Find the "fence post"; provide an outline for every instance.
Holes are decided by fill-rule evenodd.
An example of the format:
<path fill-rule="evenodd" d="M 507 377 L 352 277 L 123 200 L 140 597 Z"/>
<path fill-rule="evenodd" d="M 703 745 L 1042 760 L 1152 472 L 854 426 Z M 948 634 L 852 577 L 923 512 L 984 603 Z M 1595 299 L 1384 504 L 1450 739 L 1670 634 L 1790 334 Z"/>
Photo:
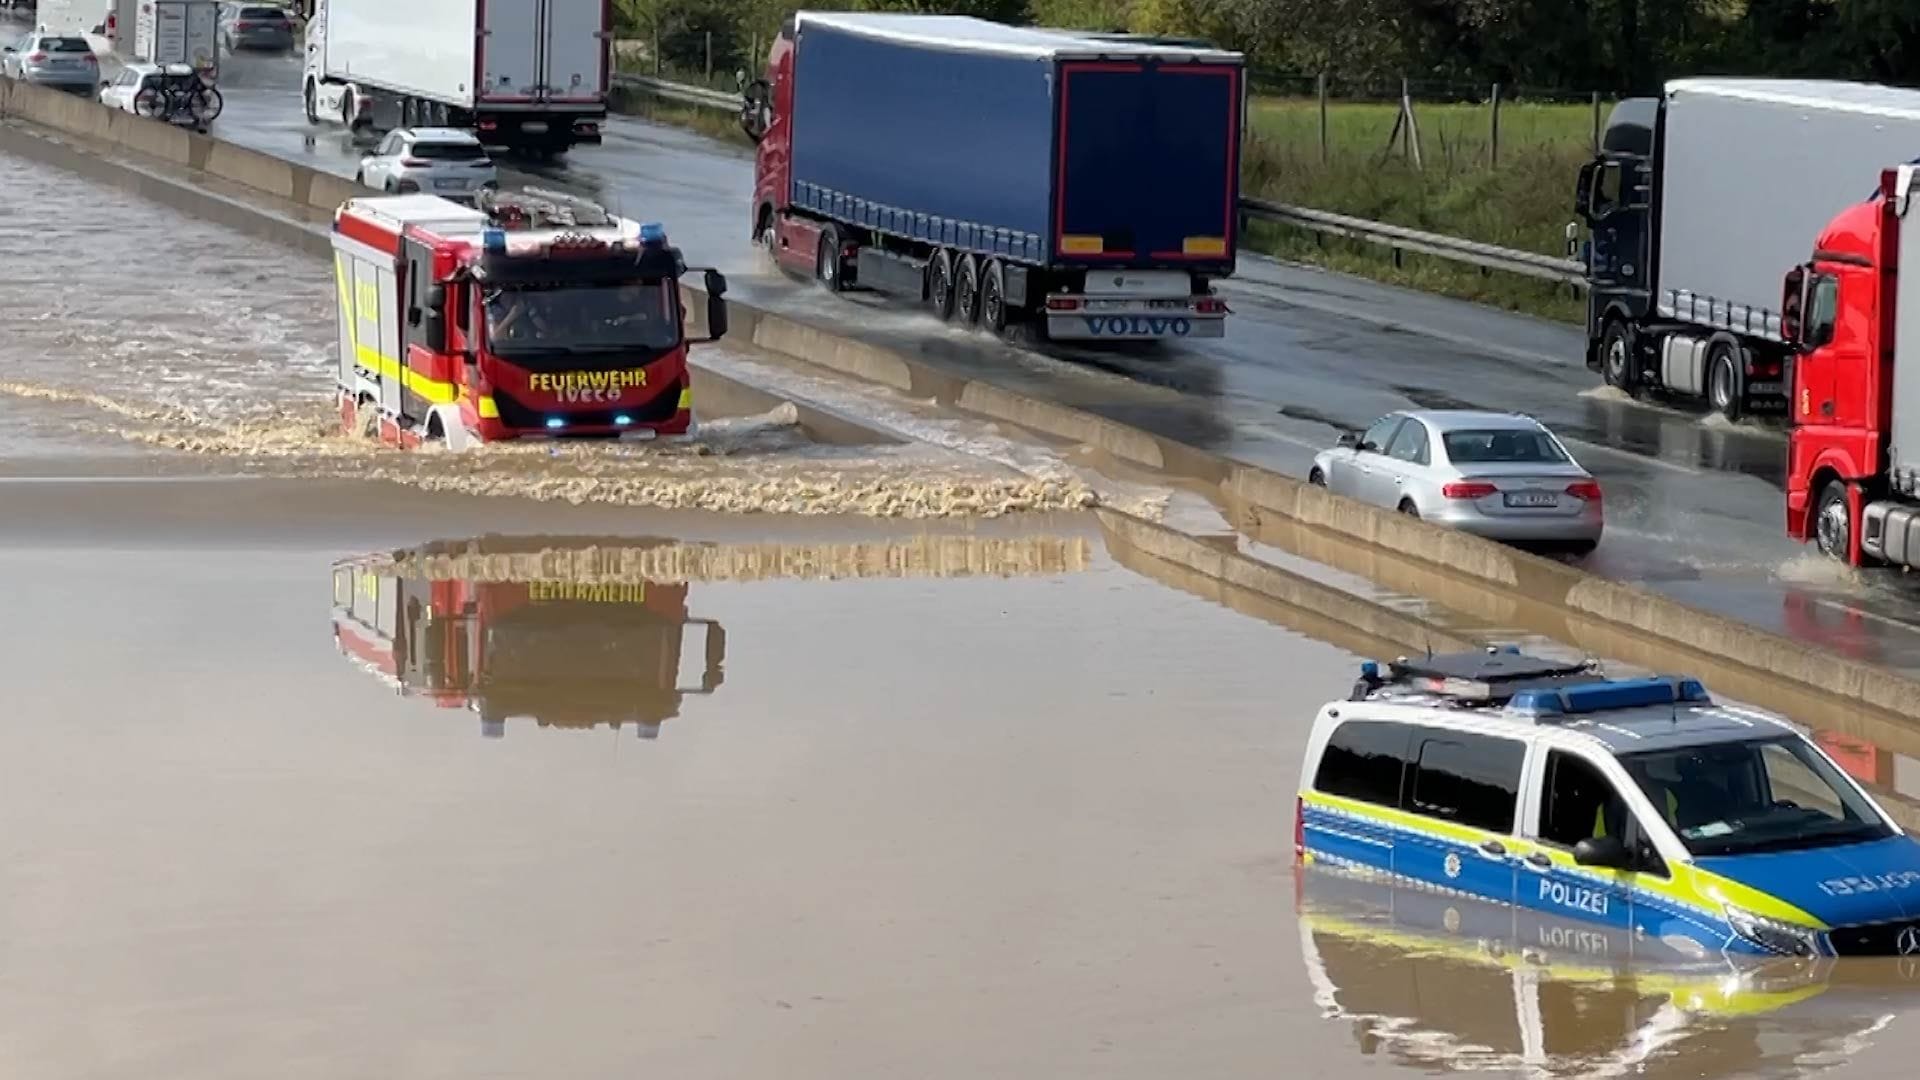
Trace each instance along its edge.
<path fill-rule="evenodd" d="M 663 58 L 659 22 L 657 18 L 652 22 L 652 39 L 651 43 L 653 76 L 657 78 L 661 77 L 663 73 Z"/>
<path fill-rule="evenodd" d="M 1419 136 L 1411 99 L 1409 79 L 1402 77 L 1401 107 L 1406 123 L 1406 148 L 1416 169 L 1423 169 L 1422 155 Z"/>
<path fill-rule="evenodd" d="M 1601 149 L 1602 139 L 1601 94 L 1597 91 L 1593 91 L 1591 95 L 1592 111 L 1592 153 L 1598 155 Z"/>
<path fill-rule="evenodd" d="M 1317 90 L 1320 157 L 1323 166 L 1329 162 L 1328 82 L 1326 72 L 1320 72 L 1316 78 Z"/>
<path fill-rule="evenodd" d="M 705 80 L 708 85 L 712 84 L 713 70 L 713 43 L 711 31 L 705 31 L 704 36 L 705 64 Z"/>
<path fill-rule="evenodd" d="M 1489 165 L 1490 169 L 1497 169 L 1499 160 L 1500 136 L 1501 85 L 1495 81 L 1492 85 L 1490 102 L 1491 108 Z"/>

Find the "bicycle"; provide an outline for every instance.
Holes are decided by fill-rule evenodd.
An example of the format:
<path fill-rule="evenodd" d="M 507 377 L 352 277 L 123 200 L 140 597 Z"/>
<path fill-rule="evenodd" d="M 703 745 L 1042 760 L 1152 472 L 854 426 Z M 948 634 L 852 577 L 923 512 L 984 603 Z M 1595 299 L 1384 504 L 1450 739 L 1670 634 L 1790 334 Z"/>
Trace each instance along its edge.
<path fill-rule="evenodd" d="M 164 70 L 159 81 L 143 87 L 135 96 L 133 104 L 136 113 L 147 118 L 177 122 L 184 118 L 202 128 L 220 115 L 224 107 L 224 98 L 210 80 L 210 75 L 183 64 L 170 66 Z"/>

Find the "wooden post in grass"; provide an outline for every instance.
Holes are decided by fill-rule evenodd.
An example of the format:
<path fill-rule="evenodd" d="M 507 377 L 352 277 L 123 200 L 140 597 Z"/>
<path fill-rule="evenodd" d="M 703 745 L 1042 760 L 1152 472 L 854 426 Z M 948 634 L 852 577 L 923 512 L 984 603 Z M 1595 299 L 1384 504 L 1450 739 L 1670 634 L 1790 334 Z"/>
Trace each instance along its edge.
<path fill-rule="evenodd" d="M 1492 84 L 1490 102 L 1490 124 L 1489 169 L 1497 169 L 1499 160 L 1500 136 L 1501 85 L 1496 82 Z"/>
<path fill-rule="evenodd" d="M 663 55 L 661 45 L 661 38 L 658 18 L 656 17 L 652 25 L 652 38 L 651 43 L 653 76 L 657 78 L 661 77 L 663 73 Z"/>
<path fill-rule="evenodd" d="M 1324 166 L 1329 160 L 1328 82 L 1326 72 L 1320 72 L 1316 80 L 1316 89 L 1318 104 L 1320 160 Z"/>
<path fill-rule="evenodd" d="M 711 86 L 713 74 L 713 36 L 711 31 L 705 31 L 704 38 L 705 82 Z"/>

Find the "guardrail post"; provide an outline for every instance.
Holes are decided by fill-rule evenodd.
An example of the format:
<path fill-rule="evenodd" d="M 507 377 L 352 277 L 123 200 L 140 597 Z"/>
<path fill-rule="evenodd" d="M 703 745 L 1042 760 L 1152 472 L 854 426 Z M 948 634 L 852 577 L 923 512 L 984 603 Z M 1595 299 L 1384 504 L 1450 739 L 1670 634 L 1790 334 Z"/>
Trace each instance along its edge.
<path fill-rule="evenodd" d="M 1501 84 L 1497 82 L 1492 83 L 1490 103 L 1490 132 L 1489 169 L 1497 169 L 1499 160 L 1500 136 Z"/>
<path fill-rule="evenodd" d="M 1316 77 L 1317 90 L 1320 160 L 1324 166 L 1329 160 L 1328 82 L 1326 72 L 1321 72 Z"/>

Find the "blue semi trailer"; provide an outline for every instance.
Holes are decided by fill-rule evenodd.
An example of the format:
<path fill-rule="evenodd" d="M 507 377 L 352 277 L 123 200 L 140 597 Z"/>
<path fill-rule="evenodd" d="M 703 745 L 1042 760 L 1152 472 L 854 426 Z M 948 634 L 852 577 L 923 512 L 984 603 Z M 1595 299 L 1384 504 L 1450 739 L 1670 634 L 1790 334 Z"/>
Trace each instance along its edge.
<path fill-rule="evenodd" d="M 999 332 L 1024 321 L 1054 340 L 1173 339 L 1223 337 L 1227 308 L 1211 284 L 1235 270 L 1239 224 L 1239 148 L 1245 109 L 1244 61 L 1238 53 L 1113 36 L 1020 28 L 959 16 L 801 12 L 787 22 L 771 50 L 767 77 L 749 86 L 743 119 L 758 145 L 752 216 L 754 235 L 783 266 L 812 274 L 833 291 L 861 288 L 919 299 L 946 320 Z"/>

